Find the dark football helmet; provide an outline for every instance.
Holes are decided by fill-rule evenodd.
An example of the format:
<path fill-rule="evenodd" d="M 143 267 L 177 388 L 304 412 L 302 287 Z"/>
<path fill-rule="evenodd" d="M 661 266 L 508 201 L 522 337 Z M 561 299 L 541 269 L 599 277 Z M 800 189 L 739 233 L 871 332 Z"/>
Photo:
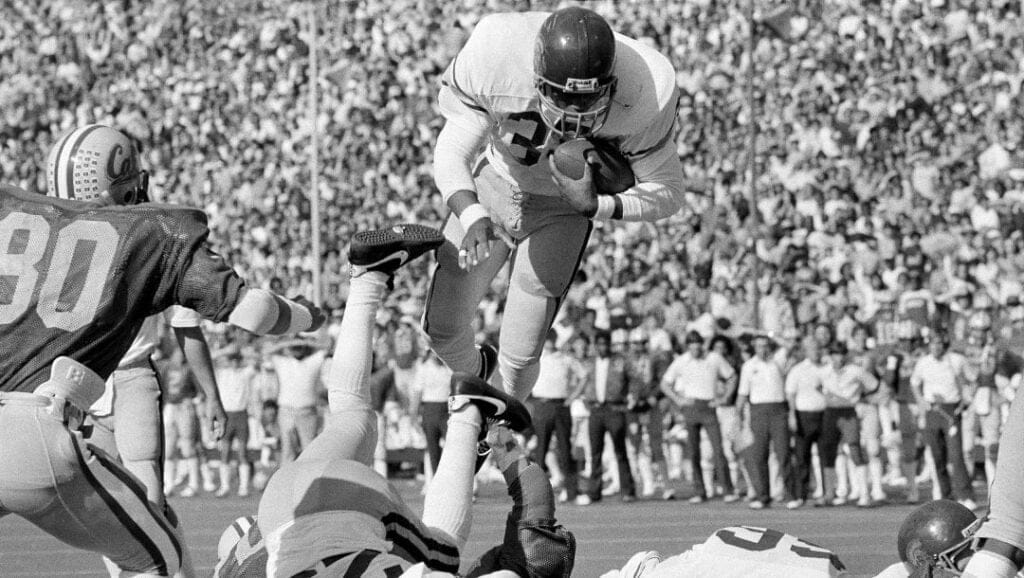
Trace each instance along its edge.
<path fill-rule="evenodd" d="M 958 571 L 958 563 L 973 554 L 971 546 L 973 535 L 981 524 L 981 520 L 968 508 L 952 500 L 935 500 L 921 506 L 908 515 L 901 525 L 898 534 L 898 547 L 901 560 L 917 568 L 934 567 Z"/>
<path fill-rule="evenodd" d="M 541 113 L 546 125 L 554 132 L 566 138 L 586 138 L 599 130 L 606 120 L 616 82 L 613 72 L 615 57 L 615 37 L 609 25 L 598 13 L 579 7 L 568 7 L 553 13 L 544 21 L 536 40 L 534 59 L 535 84 L 539 94 Z"/>

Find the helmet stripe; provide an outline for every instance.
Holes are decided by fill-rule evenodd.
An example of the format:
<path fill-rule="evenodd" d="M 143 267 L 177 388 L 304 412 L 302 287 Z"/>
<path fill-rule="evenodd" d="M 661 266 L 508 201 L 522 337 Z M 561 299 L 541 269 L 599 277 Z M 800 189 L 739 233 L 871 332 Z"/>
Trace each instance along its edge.
<path fill-rule="evenodd" d="M 50 194 L 59 198 L 70 198 L 70 192 L 62 189 L 60 185 L 65 179 L 66 162 L 63 157 L 68 149 L 68 144 L 81 129 L 79 128 L 66 135 L 59 143 L 58 151 L 53 158 L 53 176 L 50 185 L 52 189 Z"/>
<path fill-rule="evenodd" d="M 81 133 L 91 125 L 77 128 L 66 136 L 60 146 L 60 151 L 55 160 L 57 169 L 56 170 L 54 180 L 54 194 L 60 198 L 71 199 L 75 198 L 73 190 L 69 186 L 73 180 L 68 177 L 70 152 L 72 147 L 72 143 L 76 142 Z"/>
<path fill-rule="evenodd" d="M 75 161 L 79 147 L 88 135 L 94 131 L 102 127 L 102 125 L 94 124 L 82 128 L 81 133 L 74 141 L 74 143 L 69 150 L 69 154 L 67 160 L 64 164 L 66 173 L 65 172 L 66 185 L 68 194 L 68 198 L 76 198 L 74 191 L 74 169 Z"/>

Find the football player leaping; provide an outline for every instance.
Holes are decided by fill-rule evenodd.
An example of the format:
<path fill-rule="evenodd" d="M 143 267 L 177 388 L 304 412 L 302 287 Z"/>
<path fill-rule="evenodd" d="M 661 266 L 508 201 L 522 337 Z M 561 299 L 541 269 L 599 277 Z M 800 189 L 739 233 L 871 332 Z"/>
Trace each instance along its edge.
<path fill-rule="evenodd" d="M 529 414 L 521 402 L 470 374 L 453 374 L 446 441 L 437 470 L 425 497 L 422 517 L 415 515 L 387 480 L 372 468 L 377 439 L 377 417 L 372 405 L 370 378 L 376 314 L 397 268 L 439 246 L 444 241 L 439 231 L 416 225 L 400 225 L 390 229 L 356 234 L 351 247 L 352 284 L 327 381 L 330 411 L 323 430 L 298 457 L 271 476 L 260 502 L 256 524 L 243 533 L 235 523 L 221 537 L 217 578 L 336 576 L 451 576 L 460 569 L 460 552 L 470 531 L 474 469 L 480 462 L 476 452 L 488 419 L 504 420 L 520 431 L 530 424 Z M 516 503 L 509 518 L 504 545 L 489 552 L 476 566 L 473 576 L 504 568 L 523 576 L 563 577 L 571 572 L 575 545 L 572 535 L 554 522 L 554 496 L 544 471 L 527 461 L 506 428 L 494 424 L 486 435 Z"/>
<path fill-rule="evenodd" d="M 65 142 L 59 156 L 67 162 L 57 176 L 75 191 L 98 187 L 92 201 L 58 199 L 0 185 L 0 273 L 6 281 L 0 287 L 0 515 L 18 514 L 65 543 L 109 557 L 120 572 L 164 577 L 176 573 L 187 555 L 176 516 L 146 499 L 146 488 L 122 466 L 84 442 L 81 425 L 85 410 L 103 393 L 105 379 L 115 370 L 145 319 L 176 304 L 191 308 L 209 320 L 231 323 L 258 334 L 281 334 L 318 329 L 324 315 L 309 302 L 289 300 L 265 290 L 251 288 L 209 247 L 205 214 L 196 210 L 152 204 L 132 205 L 146 194 L 147 174 L 139 168 L 139 155 L 129 141 L 114 137 L 107 147 L 85 147 L 82 143 L 111 129 L 95 125 Z"/>
<path fill-rule="evenodd" d="M 438 101 L 446 122 L 438 137 L 434 153 L 435 181 L 454 217 L 448 219 L 424 315 L 424 328 L 435 351 L 453 370 L 484 375 L 496 361 L 493 349 L 474 349 L 473 316 L 496 274 L 511 257 L 511 275 L 497 356 L 506 391 L 523 400 L 537 379 L 542 342 L 579 264 L 595 220 L 655 221 L 677 213 L 684 205 L 684 178 L 673 138 L 678 94 L 673 67 L 668 59 L 643 43 L 613 32 L 604 18 L 589 10 L 572 6 L 550 14 L 537 12 L 497 14 L 483 18 L 444 74 Z M 564 140 L 578 137 L 613 141 L 629 161 L 638 184 L 617 195 L 597 196 L 589 168 L 578 181 L 561 175 L 546 156 Z"/>

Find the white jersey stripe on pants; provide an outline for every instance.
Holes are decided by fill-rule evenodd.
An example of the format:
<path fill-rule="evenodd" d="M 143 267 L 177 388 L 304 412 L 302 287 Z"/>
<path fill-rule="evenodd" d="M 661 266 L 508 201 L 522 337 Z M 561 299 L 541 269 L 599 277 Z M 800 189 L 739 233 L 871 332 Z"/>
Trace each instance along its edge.
<path fill-rule="evenodd" d="M 164 516 L 154 510 L 153 504 L 146 498 L 145 489 L 121 466 L 99 451 L 93 452 L 82 448 L 82 440 L 75 435 L 75 451 L 83 474 L 109 509 L 152 558 L 159 574 L 173 575 L 180 565 L 182 557 L 182 544 Z M 123 562 L 110 557 L 116 563 Z"/>

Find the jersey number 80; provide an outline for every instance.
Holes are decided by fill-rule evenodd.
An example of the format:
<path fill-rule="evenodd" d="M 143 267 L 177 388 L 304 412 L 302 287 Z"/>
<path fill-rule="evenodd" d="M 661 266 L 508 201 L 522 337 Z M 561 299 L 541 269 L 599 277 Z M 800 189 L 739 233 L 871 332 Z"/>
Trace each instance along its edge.
<path fill-rule="evenodd" d="M 106 280 L 116 255 L 119 238 L 117 231 L 110 223 L 98 221 L 74 221 L 61 228 L 54 239 L 48 265 L 41 266 L 51 240 L 51 226 L 42 216 L 13 212 L 0 221 L 0 325 L 12 323 L 30 309 L 37 290 L 36 311 L 45 326 L 70 332 L 80 329 L 93 321 L 98 310 Z"/>

